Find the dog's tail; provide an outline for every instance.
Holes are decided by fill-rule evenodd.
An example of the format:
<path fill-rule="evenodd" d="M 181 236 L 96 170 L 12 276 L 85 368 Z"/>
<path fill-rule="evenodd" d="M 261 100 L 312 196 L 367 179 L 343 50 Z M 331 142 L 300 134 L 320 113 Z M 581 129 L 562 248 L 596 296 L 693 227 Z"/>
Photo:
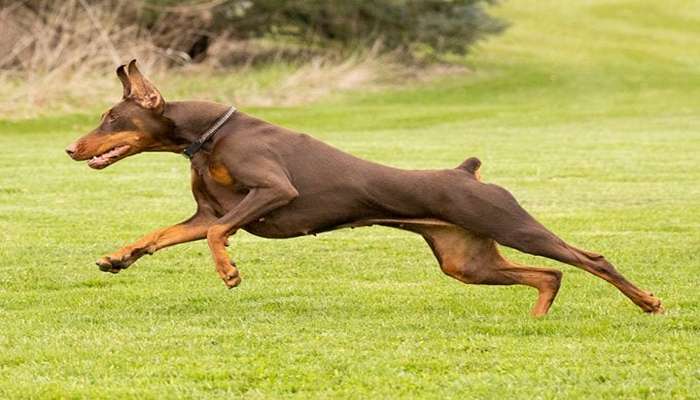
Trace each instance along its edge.
<path fill-rule="evenodd" d="M 460 164 L 457 168 L 465 171 L 473 175 L 477 180 L 481 180 L 481 175 L 480 177 L 479 169 L 481 165 L 481 161 L 475 157 L 470 157 Z"/>

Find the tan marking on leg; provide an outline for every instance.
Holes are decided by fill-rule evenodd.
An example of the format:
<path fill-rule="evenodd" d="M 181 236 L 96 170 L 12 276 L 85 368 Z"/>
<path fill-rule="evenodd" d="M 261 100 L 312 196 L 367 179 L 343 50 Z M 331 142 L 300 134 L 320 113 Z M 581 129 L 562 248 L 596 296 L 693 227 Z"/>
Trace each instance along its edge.
<path fill-rule="evenodd" d="M 530 286 L 538 290 L 538 299 L 531 312 L 535 316 L 541 316 L 547 313 L 558 291 L 562 275 L 560 271 L 549 269 L 524 266 L 518 265 L 503 258 L 498 249 L 494 240 L 473 233 L 451 224 L 440 221 L 427 219 L 423 220 L 402 220 L 382 220 L 366 221 L 365 225 L 374 223 L 411 231 L 421 234 L 429 244 L 444 273 L 464 283 L 471 284 L 502 285 L 520 284 Z"/>
<path fill-rule="evenodd" d="M 234 181 L 226 167 L 220 163 L 214 162 L 209 165 L 208 170 L 210 177 L 216 182 L 220 184 L 225 186 L 229 186 L 233 185 Z"/>
<path fill-rule="evenodd" d="M 201 224 L 196 224 L 182 223 L 166 228 L 159 229 L 148 234 L 139 240 L 122 248 L 110 255 L 100 258 L 97 263 L 103 271 L 115 273 L 127 268 L 141 257 L 147 254 L 151 254 L 163 248 L 177 244 L 205 238 L 208 227 L 206 223 L 202 222 Z"/>
<path fill-rule="evenodd" d="M 226 248 L 225 250 L 228 234 L 223 226 L 217 225 L 213 225 L 207 232 L 207 236 L 208 242 L 215 265 L 218 274 L 228 288 L 233 288 L 239 285 L 241 281 L 241 278 L 238 270 L 233 262 L 229 258 Z"/>

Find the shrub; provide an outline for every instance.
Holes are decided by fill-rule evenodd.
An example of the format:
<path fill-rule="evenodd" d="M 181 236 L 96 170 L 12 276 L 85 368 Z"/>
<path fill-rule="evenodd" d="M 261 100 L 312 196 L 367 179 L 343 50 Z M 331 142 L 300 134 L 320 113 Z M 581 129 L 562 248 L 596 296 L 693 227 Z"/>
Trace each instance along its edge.
<path fill-rule="evenodd" d="M 473 43 L 489 35 L 501 32 L 506 26 L 504 22 L 487 14 L 484 8 L 495 0 L 350 0 L 336 1 L 314 0 L 224 0 L 209 6 L 178 0 L 145 0 L 145 12 L 141 15 L 146 26 L 164 25 L 172 26 L 174 31 L 179 31 L 177 24 L 157 24 L 158 20 L 169 19 L 182 23 L 183 19 L 201 28 L 195 35 L 184 41 L 189 47 L 180 49 L 195 59 L 205 53 L 212 38 L 222 34 L 238 39 L 272 38 L 283 43 L 299 44 L 316 49 L 353 50 L 359 46 L 367 46 L 379 41 L 384 51 L 397 51 L 408 56 L 427 52 L 433 54 L 453 53 L 465 54 Z"/>
<path fill-rule="evenodd" d="M 496 0 L 214 0 L 203 2 L 199 0 L 69 0 L 58 2 L 47 0 L 26 0 L 20 1 L 0 0 L 0 21 L 14 29 L 0 27 L 0 48 L 7 57 L 0 59 L 2 66 L 17 65 L 17 39 L 5 32 L 34 32 L 40 24 L 46 31 L 40 39 L 72 35 L 74 20 L 87 20 L 99 31 L 103 43 L 120 34 L 115 29 L 121 27 L 133 31 L 132 40 L 149 41 L 172 59 L 188 62 L 206 59 L 211 43 L 224 41 L 230 44 L 224 52 L 219 45 L 217 53 L 260 53 L 268 50 L 275 55 L 286 52 L 296 56 L 312 53 L 341 53 L 379 44 L 379 50 L 411 56 L 430 54 L 437 55 L 448 53 L 465 54 L 472 44 L 488 35 L 499 33 L 506 27 L 504 22 L 487 14 L 486 7 Z M 247 54 L 227 54 L 228 61 L 247 61 Z M 95 21 L 97 16 L 109 16 L 107 25 L 102 27 L 105 18 Z M 242 49 L 237 43 L 256 43 Z M 32 41 L 20 37 L 22 43 Z M 29 23 L 35 25 L 27 31 Z M 26 46 L 36 46 L 36 41 Z"/>

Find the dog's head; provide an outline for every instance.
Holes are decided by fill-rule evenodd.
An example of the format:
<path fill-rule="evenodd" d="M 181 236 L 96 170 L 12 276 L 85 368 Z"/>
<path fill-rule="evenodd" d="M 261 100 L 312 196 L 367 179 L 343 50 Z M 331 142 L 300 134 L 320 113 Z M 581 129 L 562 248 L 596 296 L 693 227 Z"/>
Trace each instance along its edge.
<path fill-rule="evenodd" d="M 69 145 L 66 150 L 69 156 L 77 161 L 87 160 L 90 167 L 96 169 L 102 169 L 126 157 L 145 151 L 171 151 L 175 145 L 170 138 L 173 128 L 173 122 L 163 115 L 165 108 L 165 100 L 157 89 L 141 74 L 136 65 L 136 60 L 132 60 L 129 64 L 118 67 L 116 72 L 123 86 L 123 99 L 104 113 L 99 126 L 89 133 Z"/>

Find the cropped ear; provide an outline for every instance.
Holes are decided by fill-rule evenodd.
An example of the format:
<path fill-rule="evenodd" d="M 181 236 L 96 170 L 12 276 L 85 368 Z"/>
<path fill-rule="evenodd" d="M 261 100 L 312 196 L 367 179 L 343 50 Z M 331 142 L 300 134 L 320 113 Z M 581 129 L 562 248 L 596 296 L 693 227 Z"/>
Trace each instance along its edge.
<path fill-rule="evenodd" d="M 152 83 L 151 83 L 141 74 L 136 65 L 136 60 L 132 60 L 128 65 L 128 79 L 130 87 L 130 91 L 128 98 L 133 99 L 136 103 L 145 108 L 161 113 L 164 109 L 165 102 L 162 96 Z"/>
<path fill-rule="evenodd" d="M 116 73 L 122 84 L 123 88 L 123 99 L 125 99 L 130 95 L 131 91 L 131 86 L 126 70 L 126 65 L 122 65 L 117 68 Z"/>

